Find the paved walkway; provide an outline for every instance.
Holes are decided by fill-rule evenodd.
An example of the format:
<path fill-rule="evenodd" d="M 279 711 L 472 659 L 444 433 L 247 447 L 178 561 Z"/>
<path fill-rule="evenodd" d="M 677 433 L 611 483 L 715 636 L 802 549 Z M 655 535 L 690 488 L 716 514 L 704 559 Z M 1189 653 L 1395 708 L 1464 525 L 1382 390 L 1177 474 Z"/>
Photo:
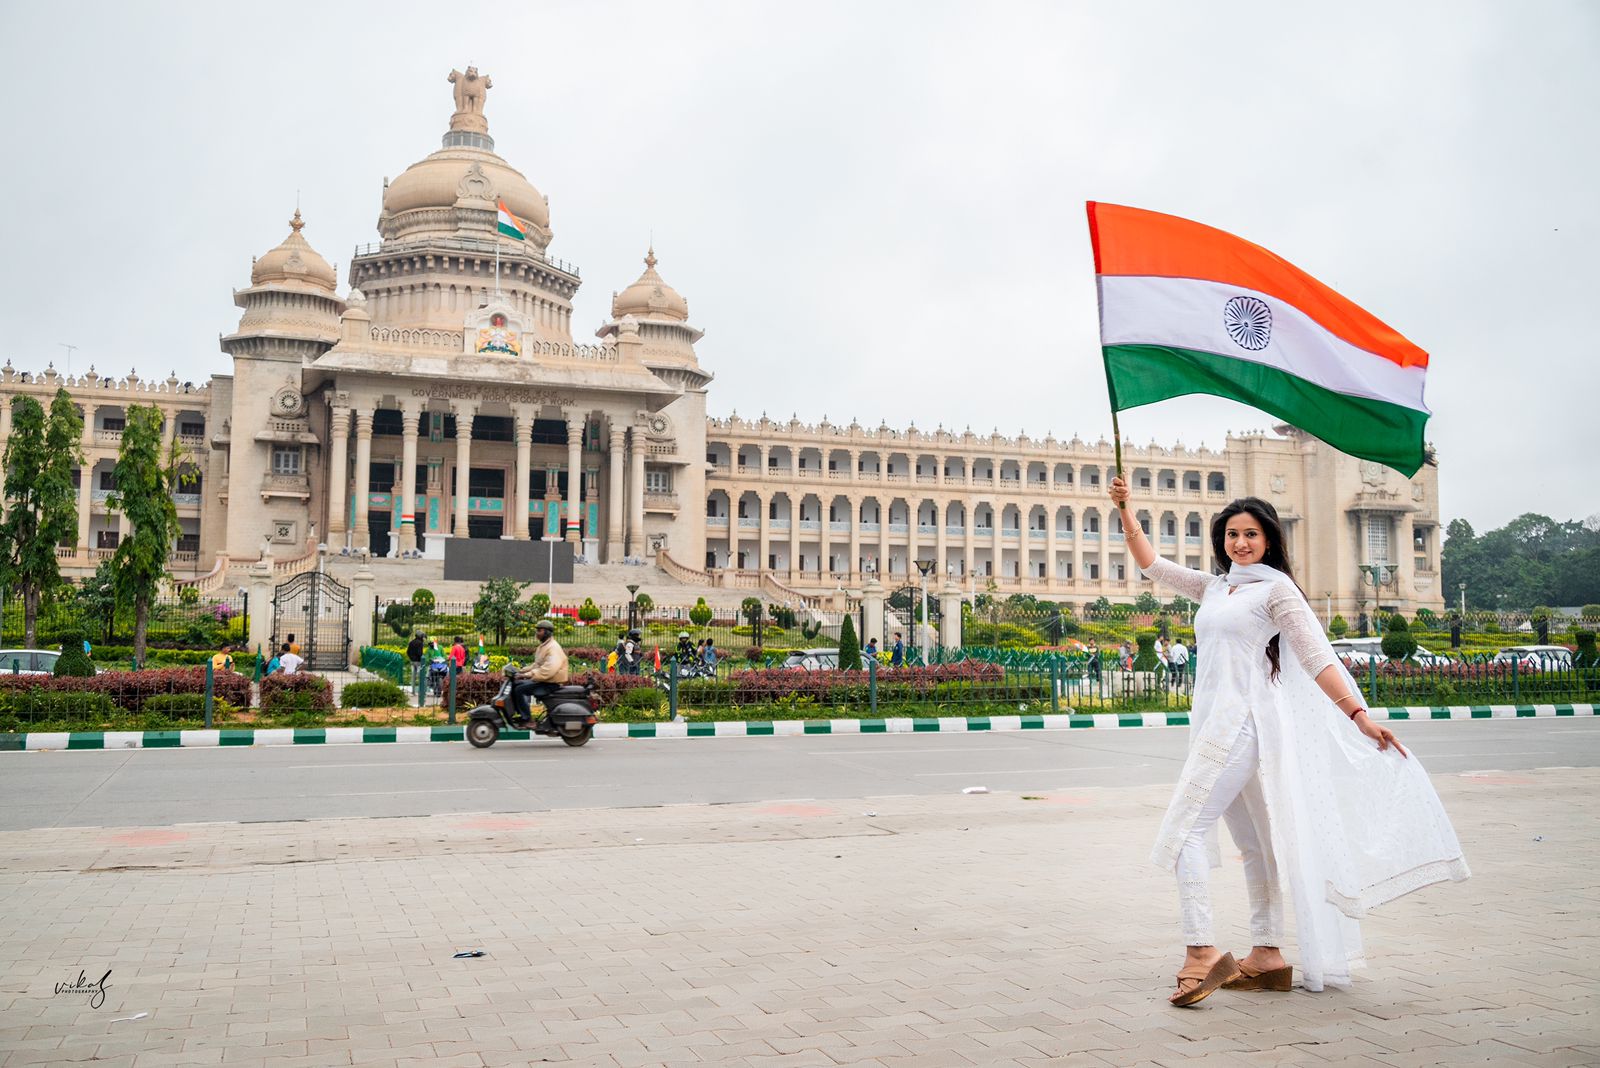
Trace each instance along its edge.
<path fill-rule="evenodd" d="M 1348 993 L 1218 994 L 1196 1011 L 1165 1006 L 1178 940 L 1171 880 L 1144 862 L 1167 786 L 1085 787 L 1046 795 L 991 794 L 248 824 L 192 824 L 158 829 L 54 828 L 0 834 L 0 1063 L 25 1064 L 523 1065 L 1166 1065 L 1575 1065 L 1600 1063 L 1595 994 L 1600 978 L 1600 874 L 1588 800 L 1600 786 L 1600 770 L 1551 770 L 1437 776 L 1477 874 L 1466 884 L 1433 888 L 1389 907 L 1365 925 L 1371 965 Z M 1243 931 L 1239 865 L 1231 857 L 1218 877 L 1219 920 Z M 103 1006 L 54 986 L 109 973 Z"/>

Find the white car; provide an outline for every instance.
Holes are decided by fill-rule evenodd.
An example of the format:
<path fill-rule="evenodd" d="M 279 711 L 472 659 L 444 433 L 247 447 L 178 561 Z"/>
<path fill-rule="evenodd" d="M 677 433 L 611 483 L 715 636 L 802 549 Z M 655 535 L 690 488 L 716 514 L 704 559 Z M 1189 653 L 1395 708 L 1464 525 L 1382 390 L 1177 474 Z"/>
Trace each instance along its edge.
<path fill-rule="evenodd" d="M 30 675 L 53 675 L 56 662 L 61 654 L 60 651 L 25 649 L 0 650 L 0 673 L 8 674 L 12 673 Z"/>
<path fill-rule="evenodd" d="M 1330 643 L 1336 654 L 1352 666 L 1366 667 L 1372 662 L 1383 664 L 1389 659 L 1381 650 L 1382 639 L 1377 637 L 1350 639 L 1339 639 Z M 1437 667 L 1451 664 L 1450 658 L 1418 646 L 1409 659 L 1413 662 L 1425 667 Z"/>
<path fill-rule="evenodd" d="M 1387 660 L 1381 649 L 1381 638 L 1375 637 L 1366 638 L 1347 638 L 1335 640 L 1330 643 L 1336 655 L 1351 666 L 1365 667 L 1374 661 L 1381 664 Z"/>
<path fill-rule="evenodd" d="M 795 650 L 790 652 L 782 664 L 783 668 L 803 668 L 807 670 L 837 669 L 839 653 L 838 648 L 813 648 L 815 649 Z"/>
<path fill-rule="evenodd" d="M 1553 670 L 1570 670 L 1573 666 L 1573 653 L 1565 646 L 1545 645 L 1525 645 L 1510 648 L 1497 653 L 1493 659 L 1493 663 L 1507 664 L 1516 661 L 1520 670 L 1532 671 Z"/>

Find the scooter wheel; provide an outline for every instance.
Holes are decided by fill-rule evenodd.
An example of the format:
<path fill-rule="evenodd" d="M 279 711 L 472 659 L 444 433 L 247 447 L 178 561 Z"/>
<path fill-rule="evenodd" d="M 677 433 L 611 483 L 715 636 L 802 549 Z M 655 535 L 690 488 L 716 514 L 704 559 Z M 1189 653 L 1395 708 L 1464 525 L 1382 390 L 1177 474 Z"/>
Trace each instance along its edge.
<path fill-rule="evenodd" d="M 482 749 L 492 746 L 498 738 L 499 728 L 492 720 L 484 719 L 470 720 L 466 728 L 465 735 L 467 740 L 473 747 Z"/>
<path fill-rule="evenodd" d="M 586 726 L 580 734 L 574 735 L 563 734 L 562 737 L 565 743 L 569 746 L 576 747 L 585 745 L 589 741 L 592 736 L 593 730 L 592 726 Z"/>

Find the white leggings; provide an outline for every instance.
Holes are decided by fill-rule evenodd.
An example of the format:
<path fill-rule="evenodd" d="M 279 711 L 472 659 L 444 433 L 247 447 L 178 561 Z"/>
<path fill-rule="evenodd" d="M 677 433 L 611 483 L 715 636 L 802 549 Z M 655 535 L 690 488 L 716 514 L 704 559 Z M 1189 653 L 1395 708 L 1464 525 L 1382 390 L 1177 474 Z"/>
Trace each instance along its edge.
<path fill-rule="evenodd" d="M 1208 800 L 1198 815 L 1181 848 L 1176 865 L 1184 941 L 1189 946 L 1215 946 L 1209 890 L 1210 865 L 1204 838 L 1221 816 L 1242 854 L 1251 913 L 1251 944 L 1277 946 L 1283 942 L 1283 914 L 1281 890 L 1277 884 L 1269 845 L 1264 848 L 1241 794 L 1249 786 L 1258 786 L 1258 748 L 1253 718 L 1246 718 Z"/>

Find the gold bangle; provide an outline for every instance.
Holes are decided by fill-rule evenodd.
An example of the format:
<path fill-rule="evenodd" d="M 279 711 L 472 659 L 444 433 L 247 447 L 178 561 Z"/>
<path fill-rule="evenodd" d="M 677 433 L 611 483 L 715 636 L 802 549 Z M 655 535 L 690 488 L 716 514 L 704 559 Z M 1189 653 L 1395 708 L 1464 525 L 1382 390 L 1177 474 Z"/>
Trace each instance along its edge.
<path fill-rule="evenodd" d="M 1340 698 L 1336 699 L 1335 704 L 1341 704 L 1345 701 L 1350 700 L 1359 700 L 1358 696 L 1354 694 L 1348 694 Z"/>

